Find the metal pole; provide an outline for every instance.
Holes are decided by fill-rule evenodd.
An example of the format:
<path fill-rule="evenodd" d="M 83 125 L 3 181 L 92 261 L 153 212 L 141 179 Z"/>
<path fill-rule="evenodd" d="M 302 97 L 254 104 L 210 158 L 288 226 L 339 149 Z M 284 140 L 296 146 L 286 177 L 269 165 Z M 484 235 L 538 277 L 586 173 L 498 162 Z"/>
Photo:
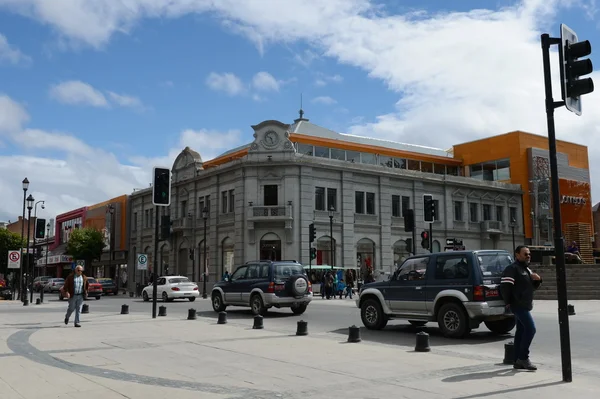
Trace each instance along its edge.
<path fill-rule="evenodd" d="M 432 229 L 433 223 L 429 223 L 429 243 L 430 253 L 433 253 L 433 244 Z"/>
<path fill-rule="evenodd" d="M 110 211 L 111 215 L 110 230 L 110 243 L 109 270 L 114 265 L 115 255 L 114 257 L 115 234 L 115 227 L 114 229 L 115 221 L 115 208 L 111 203 L 111 207 Z M 119 269 L 118 265 L 115 265 L 115 281 L 117 293 L 118 296 L 119 286 Z"/>
<path fill-rule="evenodd" d="M 33 301 L 33 280 L 32 276 L 33 270 L 33 265 L 30 264 L 29 249 L 30 228 L 31 222 L 31 208 L 28 208 L 28 217 L 27 240 L 27 268 L 28 278 L 30 289 L 30 301 L 29 299 L 30 305 Z M 26 293 L 25 291 L 25 295 L 26 297 Z"/>
<path fill-rule="evenodd" d="M 24 263 L 23 250 L 22 252 L 23 247 L 22 243 L 24 239 L 25 216 L 26 198 L 27 188 L 23 188 L 23 207 L 22 212 L 21 245 L 20 249 L 21 263 L 19 273 L 19 293 L 17 299 L 21 298 L 21 301 L 24 301 L 23 290 L 23 279 Z M 16 289 L 16 283 L 15 286 Z"/>
<path fill-rule="evenodd" d="M 203 294 L 202 296 L 205 300 L 207 297 L 207 275 L 206 271 L 207 259 L 206 243 L 207 237 L 207 230 L 206 232 L 207 226 L 207 219 L 206 215 L 203 215 L 204 222 L 203 241 L 203 265 L 202 263 L 203 271 Z"/>
<path fill-rule="evenodd" d="M 50 225 L 48 222 L 47 226 L 46 243 L 45 257 L 45 261 L 43 271 L 43 275 L 46 276 L 47 270 L 48 257 L 49 247 L 49 237 Z M 41 299 L 40 299 L 42 303 L 44 299 L 44 287 L 42 284 L 41 288 L 41 292 L 40 295 Z"/>
<path fill-rule="evenodd" d="M 334 257 L 335 255 L 333 240 L 333 215 L 331 215 L 329 216 L 330 220 L 330 241 L 331 261 L 331 267 L 332 271 L 334 269 L 335 261 Z"/>
<path fill-rule="evenodd" d="M 155 206 L 154 246 L 153 259 L 152 276 L 153 274 L 153 287 L 152 318 L 156 318 L 157 310 L 157 278 L 158 280 L 157 256 L 159 239 L 158 235 L 159 231 L 159 207 Z"/>
<path fill-rule="evenodd" d="M 516 249 L 515 236 L 515 226 L 513 225 L 511 226 L 512 230 L 512 239 L 513 249 L 513 253 Z"/>
<path fill-rule="evenodd" d="M 541 39 L 545 87 L 549 150 L 549 155 L 551 174 L 552 206 L 554 218 L 556 273 L 558 304 L 558 312 L 560 335 L 561 355 L 563 382 L 572 382 L 572 372 L 568 308 L 564 244 L 560 206 L 560 195 L 555 131 L 554 114 L 554 109 L 562 103 L 554 103 L 552 89 L 550 58 L 549 50 L 551 45 L 559 44 L 559 54 L 562 54 L 561 39 L 552 38 L 547 34 L 542 34 Z"/>

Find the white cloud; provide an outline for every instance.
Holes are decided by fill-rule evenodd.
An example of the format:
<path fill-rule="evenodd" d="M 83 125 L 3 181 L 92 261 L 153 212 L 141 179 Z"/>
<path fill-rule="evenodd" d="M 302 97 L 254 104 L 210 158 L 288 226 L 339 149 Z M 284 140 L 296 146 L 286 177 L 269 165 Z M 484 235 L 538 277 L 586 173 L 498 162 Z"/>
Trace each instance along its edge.
<path fill-rule="evenodd" d="M 62 103 L 73 105 L 88 105 L 96 107 L 108 107 L 109 104 L 105 96 L 99 91 L 90 85 L 81 81 L 68 81 L 53 85 L 50 89 L 50 96 Z"/>
<path fill-rule="evenodd" d="M 265 91 L 279 91 L 281 82 L 274 78 L 271 74 L 267 72 L 262 71 L 255 74 L 252 80 L 252 85 L 256 90 Z"/>
<path fill-rule="evenodd" d="M 338 74 L 333 75 L 329 75 L 319 74 L 319 76 L 315 81 L 315 85 L 321 87 L 325 86 L 330 83 L 340 83 L 344 80 L 342 76 Z"/>
<path fill-rule="evenodd" d="M 336 104 L 337 102 L 336 100 L 328 96 L 320 96 L 312 99 L 311 102 L 315 104 L 330 105 Z"/>
<path fill-rule="evenodd" d="M 311 66 L 313 62 L 319 58 L 319 56 L 317 53 L 310 49 L 306 49 L 301 53 L 296 53 L 294 56 L 294 61 L 307 68 Z"/>
<path fill-rule="evenodd" d="M 24 54 L 18 49 L 10 45 L 5 35 L 0 34 L 0 65 L 4 63 L 14 65 L 28 65 L 32 62 L 31 57 Z"/>
<path fill-rule="evenodd" d="M 241 94 L 245 92 L 245 87 L 240 78 L 238 78 L 235 74 L 231 73 L 220 73 L 211 72 L 206 79 L 206 83 L 209 88 L 215 91 L 219 91 L 224 92 L 229 95 L 233 96 Z"/>
<path fill-rule="evenodd" d="M 108 94 L 112 101 L 118 105 L 124 107 L 138 108 L 142 108 L 143 105 L 140 99 L 136 97 L 120 94 L 114 93 L 116 92 L 109 91 Z"/>
<path fill-rule="evenodd" d="M 11 133 L 20 130 L 24 124 L 30 119 L 24 107 L 7 96 L 0 93 L 0 134 L 5 133 Z"/>

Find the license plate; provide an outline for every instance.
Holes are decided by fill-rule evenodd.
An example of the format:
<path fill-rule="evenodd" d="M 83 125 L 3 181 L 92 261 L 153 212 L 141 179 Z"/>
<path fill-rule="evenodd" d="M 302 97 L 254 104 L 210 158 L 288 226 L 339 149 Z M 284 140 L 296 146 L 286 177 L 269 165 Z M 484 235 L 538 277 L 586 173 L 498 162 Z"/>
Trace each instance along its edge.
<path fill-rule="evenodd" d="M 184 293 L 184 295 L 188 296 L 192 294 L 189 293 Z"/>
<path fill-rule="evenodd" d="M 498 290 L 496 289 L 491 289 L 493 290 L 489 290 L 486 292 L 486 296 L 498 296 L 499 294 Z"/>

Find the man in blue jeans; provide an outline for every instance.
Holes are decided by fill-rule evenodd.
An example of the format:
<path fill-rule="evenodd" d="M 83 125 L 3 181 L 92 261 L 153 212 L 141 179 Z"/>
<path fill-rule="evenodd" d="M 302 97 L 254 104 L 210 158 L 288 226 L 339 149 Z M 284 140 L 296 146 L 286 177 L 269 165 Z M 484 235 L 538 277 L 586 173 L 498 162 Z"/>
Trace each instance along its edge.
<path fill-rule="evenodd" d="M 514 314 L 516 321 L 516 331 L 514 340 L 515 356 L 514 369 L 537 370 L 537 367 L 530 362 L 529 357 L 529 349 L 536 332 L 535 324 L 531 314 L 533 307 L 533 299 L 534 291 L 542 284 L 542 278 L 537 274 L 533 272 L 528 268 L 531 256 L 528 246 L 518 246 L 515 250 L 516 261 L 507 267 L 502 274 L 500 289 L 507 308 Z"/>

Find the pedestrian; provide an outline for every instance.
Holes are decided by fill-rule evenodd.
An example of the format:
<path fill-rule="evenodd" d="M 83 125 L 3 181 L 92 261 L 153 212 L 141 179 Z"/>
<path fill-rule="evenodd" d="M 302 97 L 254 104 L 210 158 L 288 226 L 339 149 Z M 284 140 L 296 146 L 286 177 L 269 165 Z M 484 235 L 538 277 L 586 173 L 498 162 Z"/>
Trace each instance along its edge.
<path fill-rule="evenodd" d="M 87 297 L 88 288 L 89 284 L 86 277 L 83 273 L 83 266 L 76 266 L 75 273 L 71 273 L 65 280 L 63 287 L 61 289 L 64 297 L 68 298 L 68 308 L 64 319 L 65 325 L 68 325 L 71 314 L 75 311 L 74 327 L 81 327 L 80 322 L 80 313 L 83 302 Z"/>
<path fill-rule="evenodd" d="M 531 314 L 533 307 L 533 301 L 534 291 L 542 284 L 542 279 L 538 274 L 531 271 L 528 266 L 531 258 L 530 250 L 527 246 L 521 245 L 516 247 L 515 252 L 516 261 L 506 267 L 502 274 L 500 287 L 501 293 L 506 305 L 507 310 L 513 313 L 516 321 L 516 330 L 514 340 L 515 358 L 514 369 L 538 370 L 529 360 L 530 346 L 536 333 L 536 329 L 534 321 Z"/>

